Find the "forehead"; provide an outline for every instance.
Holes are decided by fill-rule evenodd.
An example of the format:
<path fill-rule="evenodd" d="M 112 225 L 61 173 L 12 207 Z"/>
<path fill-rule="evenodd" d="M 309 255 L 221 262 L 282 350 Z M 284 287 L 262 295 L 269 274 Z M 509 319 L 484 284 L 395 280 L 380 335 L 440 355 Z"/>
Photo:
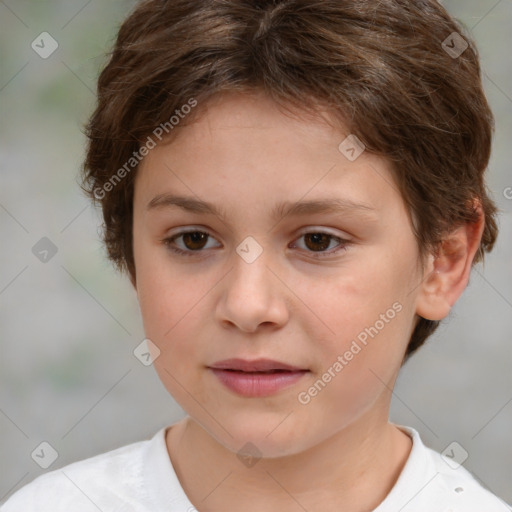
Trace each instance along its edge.
<path fill-rule="evenodd" d="M 204 142 L 212 138 L 219 139 L 226 135 L 232 138 L 244 138 L 249 131 L 254 138 L 259 130 L 258 140 L 268 140 L 283 143 L 286 138 L 300 140 L 301 144 L 308 146 L 310 141 L 318 144 L 323 139 L 330 144 L 326 137 L 329 132 L 333 134 L 340 131 L 340 122 L 334 119 L 333 112 L 319 106 L 314 110 L 314 114 L 309 110 L 289 106 L 287 110 L 262 92 L 258 91 L 251 92 L 225 92 L 217 94 L 203 105 L 199 105 L 195 111 L 193 121 L 189 122 L 185 119 L 184 126 L 178 126 L 173 141 L 178 142 L 185 134 L 187 139 L 200 138 Z"/>
<path fill-rule="evenodd" d="M 205 209 L 214 210 L 211 203 L 217 203 L 217 214 L 228 214 L 231 203 L 262 212 L 273 218 L 300 200 L 314 202 L 325 200 L 351 202 L 378 211 L 402 200 L 394 181 L 390 164 L 383 158 L 365 152 L 351 162 L 340 149 L 340 145 L 350 134 L 346 128 L 333 120 L 325 110 L 316 117 L 284 114 L 273 101 L 262 94 L 252 95 L 230 93 L 215 98 L 205 106 L 194 121 L 177 128 L 172 140 L 166 144 L 160 144 L 147 155 L 140 166 L 136 182 L 136 199 L 143 199 L 145 206 L 171 203 L 165 196 L 195 197 L 197 210 L 204 208 L 198 202 L 209 203 Z"/>

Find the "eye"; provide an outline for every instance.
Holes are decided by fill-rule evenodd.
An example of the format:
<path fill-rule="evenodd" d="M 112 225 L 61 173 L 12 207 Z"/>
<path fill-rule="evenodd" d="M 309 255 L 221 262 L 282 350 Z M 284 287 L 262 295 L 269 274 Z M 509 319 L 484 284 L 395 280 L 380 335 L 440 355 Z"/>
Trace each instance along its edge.
<path fill-rule="evenodd" d="M 197 230 L 189 230 L 180 232 L 170 237 L 161 240 L 167 248 L 174 253 L 185 256 L 195 256 L 204 251 L 201 249 L 208 248 L 207 243 L 210 238 L 214 238 L 206 232 Z M 310 231 L 300 235 L 299 239 L 305 237 L 306 252 L 318 253 L 313 255 L 314 258 L 322 258 L 324 253 L 330 256 L 346 249 L 349 241 L 326 232 L 318 231 Z M 335 250 L 325 251 L 331 245 L 332 241 L 338 241 L 339 247 Z M 182 238 L 183 248 L 177 247 L 176 240 Z"/>
<path fill-rule="evenodd" d="M 330 233 L 319 231 L 309 231 L 300 235 L 299 239 L 304 238 L 307 249 L 316 254 L 313 255 L 314 258 L 320 258 L 327 257 L 347 249 L 347 245 L 351 242 L 340 237 L 338 237 Z M 329 251 L 325 251 L 331 244 L 332 241 L 338 241 L 339 245 L 337 249 Z"/>
<path fill-rule="evenodd" d="M 202 252 L 201 250 L 205 247 L 210 235 L 205 232 L 197 230 L 192 230 L 188 231 L 183 231 L 161 241 L 167 246 L 167 248 L 171 251 L 180 255 L 189 256 L 195 256 L 195 253 Z M 179 248 L 175 246 L 175 240 L 180 238 L 183 238 L 183 242 L 186 250 Z"/>

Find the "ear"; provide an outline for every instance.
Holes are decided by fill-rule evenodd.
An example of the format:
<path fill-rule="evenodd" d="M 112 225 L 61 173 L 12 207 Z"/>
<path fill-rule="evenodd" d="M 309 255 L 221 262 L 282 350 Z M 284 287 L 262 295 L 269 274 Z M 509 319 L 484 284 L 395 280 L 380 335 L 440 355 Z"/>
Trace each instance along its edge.
<path fill-rule="evenodd" d="M 430 255 L 417 298 L 416 307 L 416 313 L 421 317 L 431 320 L 440 320 L 446 317 L 466 287 L 468 283 L 474 257 L 479 247 L 485 224 L 484 214 L 479 201 L 475 200 L 473 204 L 479 215 L 478 221 L 474 223 L 467 223 L 451 232 L 443 240 L 436 255 Z"/>

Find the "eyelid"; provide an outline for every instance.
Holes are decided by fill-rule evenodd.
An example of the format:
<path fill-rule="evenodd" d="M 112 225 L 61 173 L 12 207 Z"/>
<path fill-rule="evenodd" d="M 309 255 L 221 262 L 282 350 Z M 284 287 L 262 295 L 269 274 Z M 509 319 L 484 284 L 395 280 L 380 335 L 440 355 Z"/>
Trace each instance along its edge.
<path fill-rule="evenodd" d="M 297 236 L 301 236 L 305 234 L 312 233 L 322 233 L 330 235 L 334 237 L 340 238 L 343 239 L 343 235 L 338 232 L 336 233 L 331 232 L 329 228 L 318 226 L 313 226 L 315 225 L 311 226 L 307 226 L 309 227 L 300 230 Z"/>

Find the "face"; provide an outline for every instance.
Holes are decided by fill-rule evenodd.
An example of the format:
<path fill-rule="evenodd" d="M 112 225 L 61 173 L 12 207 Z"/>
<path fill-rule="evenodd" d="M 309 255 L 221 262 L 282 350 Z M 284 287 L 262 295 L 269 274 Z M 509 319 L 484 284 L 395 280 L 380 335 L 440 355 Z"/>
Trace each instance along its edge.
<path fill-rule="evenodd" d="M 221 444 L 234 452 L 250 441 L 267 457 L 297 453 L 312 447 L 370 416 L 387 423 L 390 393 L 412 331 L 416 313 L 417 287 L 421 280 L 418 248 L 405 207 L 386 160 L 367 153 L 343 153 L 338 147 L 350 132 L 331 126 L 323 119 L 305 121 L 283 114 L 271 100 L 259 95 L 230 94 L 217 97 L 197 121 L 181 128 L 175 140 L 150 151 L 138 170 L 135 186 L 133 236 L 137 291 L 146 335 L 161 351 L 154 364 L 163 384 L 192 419 Z"/>

